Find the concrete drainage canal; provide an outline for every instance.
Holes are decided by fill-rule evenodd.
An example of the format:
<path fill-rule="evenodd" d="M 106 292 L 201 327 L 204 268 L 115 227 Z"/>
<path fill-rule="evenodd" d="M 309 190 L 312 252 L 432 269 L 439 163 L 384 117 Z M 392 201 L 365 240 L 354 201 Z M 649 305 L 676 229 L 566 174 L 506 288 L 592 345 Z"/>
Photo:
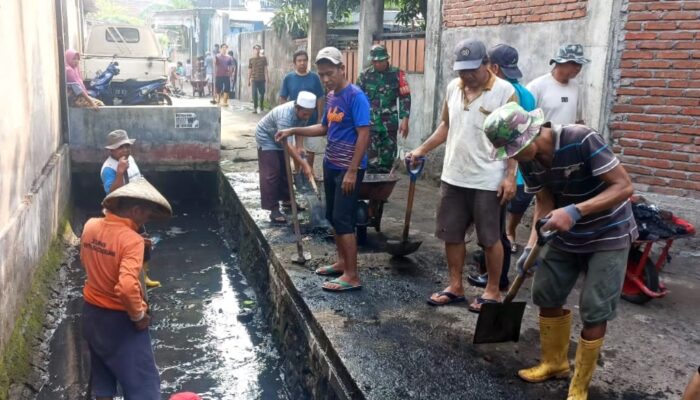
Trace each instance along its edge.
<path fill-rule="evenodd" d="M 309 366 L 299 363 L 300 355 L 306 353 L 305 342 L 289 331 L 296 329 L 294 322 L 280 322 L 280 304 L 272 304 L 268 273 L 259 270 L 266 266 L 264 253 L 251 237 L 243 237 L 240 216 L 230 210 L 232 191 L 221 190 L 224 177 L 218 173 L 180 172 L 148 175 L 150 181 L 168 197 L 175 211 L 174 217 L 166 222 L 148 224 L 147 230 L 157 243 L 151 260 L 150 275 L 161 282 L 162 287 L 149 290 L 149 300 L 155 318 L 151 332 L 156 359 L 161 375 L 162 398 L 167 399 L 173 392 L 194 391 L 206 399 L 310 399 L 310 387 L 324 386 L 323 382 L 315 382 Z M 86 399 L 89 373 L 89 355 L 81 337 L 80 318 L 84 275 L 76 247 L 69 252 L 73 257 L 65 264 L 58 282 L 47 327 L 51 336 L 42 361 L 36 363 L 43 376 L 33 386 L 39 390 L 37 399 Z M 95 190 L 95 175 L 73 174 L 73 227 L 78 235 L 87 218 L 100 215 L 99 201 L 103 195 Z M 255 252 L 240 250 L 256 248 Z"/>

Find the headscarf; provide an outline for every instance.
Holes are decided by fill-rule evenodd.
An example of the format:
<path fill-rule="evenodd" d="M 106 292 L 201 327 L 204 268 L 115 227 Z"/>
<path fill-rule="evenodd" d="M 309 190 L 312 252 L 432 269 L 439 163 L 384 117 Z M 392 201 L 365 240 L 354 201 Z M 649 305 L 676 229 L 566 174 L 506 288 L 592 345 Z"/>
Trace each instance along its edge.
<path fill-rule="evenodd" d="M 79 66 L 73 67 L 70 65 L 70 61 L 72 61 L 75 57 L 79 55 L 78 51 L 71 49 L 66 50 L 64 55 L 64 59 L 66 74 L 66 79 L 67 83 L 77 83 L 85 93 L 87 90 L 82 79 L 80 70 Z"/>

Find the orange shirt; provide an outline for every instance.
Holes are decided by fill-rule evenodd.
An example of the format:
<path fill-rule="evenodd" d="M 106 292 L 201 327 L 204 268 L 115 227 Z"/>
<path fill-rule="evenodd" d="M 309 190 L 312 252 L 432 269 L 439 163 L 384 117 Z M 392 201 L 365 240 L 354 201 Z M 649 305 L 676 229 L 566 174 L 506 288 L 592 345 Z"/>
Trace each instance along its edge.
<path fill-rule="evenodd" d="M 132 319 L 138 318 L 146 309 L 139 278 L 143 263 L 144 249 L 144 239 L 136 232 L 138 228 L 134 222 L 129 219 L 120 217 L 106 211 L 106 216 L 102 218 L 91 218 L 85 225 L 81 239 L 81 246 L 80 257 L 87 274 L 87 278 L 83 292 L 85 301 L 93 305 L 108 309 L 126 311 Z"/>

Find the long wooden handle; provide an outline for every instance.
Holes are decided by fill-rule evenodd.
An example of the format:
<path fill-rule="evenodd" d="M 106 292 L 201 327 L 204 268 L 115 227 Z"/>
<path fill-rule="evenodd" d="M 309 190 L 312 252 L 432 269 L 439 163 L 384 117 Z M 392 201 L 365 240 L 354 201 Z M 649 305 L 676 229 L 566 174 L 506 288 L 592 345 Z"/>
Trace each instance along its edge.
<path fill-rule="evenodd" d="M 523 266 L 523 272 L 518 271 L 518 274 L 516 278 L 509 289 L 503 302 L 506 303 L 510 303 L 514 299 L 518 292 L 521 286 L 526 278 L 526 274 L 535 264 L 539 255 L 541 248 L 540 244 L 535 244 L 527 258 Z"/>
<path fill-rule="evenodd" d="M 415 187 L 415 180 L 410 180 L 408 195 L 406 211 L 405 216 L 404 228 L 402 237 L 402 241 L 405 242 L 407 241 L 409 232 L 411 218 L 412 212 L 412 208 L 414 199 Z"/>
<path fill-rule="evenodd" d="M 292 213 L 294 231 L 296 239 L 297 245 L 297 250 L 301 259 L 303 259 L 303 249 L 301 245 L 301 236 L 298 218 L 297 213 L 297 207 L 295 194 L 292 181 L 292 175 L 290 163 L 290 159 L 289 152 L 287 147 L 287 143 L 283 143 L 284 159 L 288 188 L 290 196 L 290 202 Z"/>

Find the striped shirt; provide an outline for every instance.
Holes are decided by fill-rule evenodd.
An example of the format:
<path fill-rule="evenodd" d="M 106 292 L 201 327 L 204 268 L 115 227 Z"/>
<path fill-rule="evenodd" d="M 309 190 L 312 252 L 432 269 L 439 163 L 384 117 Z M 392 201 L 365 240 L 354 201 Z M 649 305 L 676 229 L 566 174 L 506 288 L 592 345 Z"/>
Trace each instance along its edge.
<path fill-rule="evenodd" d="M 295 105 L 295 101 L 290 101 L 274 108 L 259 121 L 256 127 L 255 135 L 257 147 L 264 151 L 283 150 L 280 144 L 274 140 L 275 134 L 281 130 L 296 127 L 302 127 L 306 125 L 306 120 L 301 120 L 297 117 Z M 294 139 L 290 137 L 288 139 L 291 143 Z"/>
<path fill-rule="evenodd" d="M 607 185 L 601 176 L 617 167 L 620 162 L 601 136 L 595 131 L 583 125 L 552 125 L 552 131 L 555 142 L 555 150 L 550 169 L 543 166 L 537 161 L 520 162 L 519 167 L 525 181 L 527 193 L 536 193 L 545 187 L 553 196 L 556 209 L 572 204 L 580 203 L 596 196 L 606 189 Z M 569 232 L 558 234 L 550 244 L 561 250 L 576 253 L 584 253 L 624 249 L 637 237 L 637 229 L 629 199 L 607 210 L 585 216 L 578 221 Z"/>
<path fill-rule="evenodd" d="M 249 72 L 250 76 L 253 81 L 266 81 L 265 68 L 268 64 L 266 57 L 254 57 L 249 59 L 249 65 L 248 63 Z"/>

